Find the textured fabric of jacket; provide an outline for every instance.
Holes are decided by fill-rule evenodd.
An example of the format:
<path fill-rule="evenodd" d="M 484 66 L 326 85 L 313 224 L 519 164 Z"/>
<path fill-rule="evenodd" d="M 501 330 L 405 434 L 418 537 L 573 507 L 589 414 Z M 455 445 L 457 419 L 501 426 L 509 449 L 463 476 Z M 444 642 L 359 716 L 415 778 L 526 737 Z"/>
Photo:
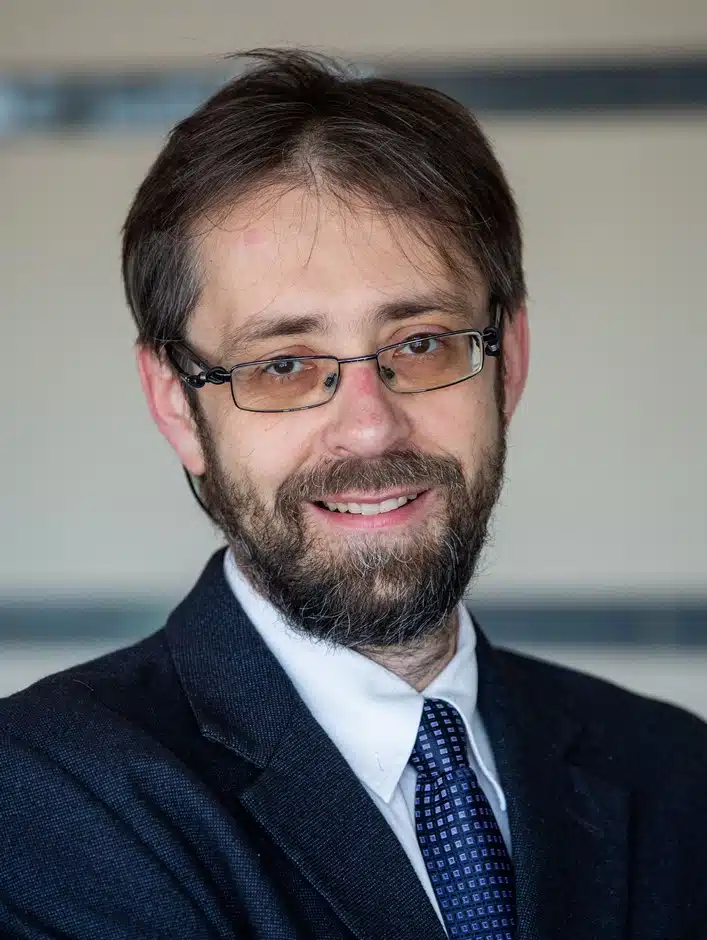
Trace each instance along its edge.
<path fill-rule="evenodd" d="M 0 937 L 27 940 L 217 940 L 444 940 L 445 933 L 403 849 L 353 772 L 302 702 L 280 666 L 240 609 L 223 576 L 223 552 L 218 552 L 162 630 L 134 646 L 48 678 L 0 703 Z M 597 679 L 492 647 L 478 628 L 479 703 L 507 798 L 517 884 L 518 940 L 707 940 L 707 725 L 682 710 L 636 696 Z"/>

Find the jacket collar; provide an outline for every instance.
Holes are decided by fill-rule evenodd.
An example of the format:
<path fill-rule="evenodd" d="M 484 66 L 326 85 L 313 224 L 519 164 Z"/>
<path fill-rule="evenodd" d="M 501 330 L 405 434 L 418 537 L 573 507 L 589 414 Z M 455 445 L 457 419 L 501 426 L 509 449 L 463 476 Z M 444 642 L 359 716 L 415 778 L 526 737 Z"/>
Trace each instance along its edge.
<path fill-rule="evenodd" d="M 197 585 L 171 616 L 165 629 L 174 663 L 202 734 L 262 770 L 240 794 L 240 800 L 324 897 L 359 940 L 408 940 L 412 936 L 443 940 L 444 932 L 402 847 L 345 760 L 312 716 L 272 654 L 244 614 L 224 579 L 222 550 L 211 558 Z M 628 794 L 620 787 L 587 769 L 581 759 L 590 732 L 558 702 L 543 698 L 544 686 L 525 661 L 493 649 L 478 626 L 479 702 L 507 800 L 516 874 L 519 923 L 518 940 L 596 940 L 620 940 L 626 918 L 625 880 Z"/>

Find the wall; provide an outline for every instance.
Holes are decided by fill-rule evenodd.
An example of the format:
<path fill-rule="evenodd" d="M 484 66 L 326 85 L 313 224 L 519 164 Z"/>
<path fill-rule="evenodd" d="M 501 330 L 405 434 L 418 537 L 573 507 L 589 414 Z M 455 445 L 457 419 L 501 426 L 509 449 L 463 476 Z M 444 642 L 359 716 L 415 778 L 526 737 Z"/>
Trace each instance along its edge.
<path fill-rule="evenodd" d="M 179 62 L 265 44 L 303 44 L 354 55 L 393 56 L 397 59 L 458 58 L 466 60 L 474 56 L 601 53 L 613 50 L 630 53 L 671 49 L 704 49 L 707 44 L 707 6 L 700 0 L 597 0 L 590 4 L 569 0 L 497 0 L 494 4 L 477 0 L 359 0 L 355 4 L 338 0 L 300 0 L 295 4 L 276 0 L 258 0 L 257 4 L 231 0 L 120 0 L 4 0 L 1 8 L 0 61 L 14 65 L 50 65 L 105 64 L 107 60 L 139 62 Z"/>

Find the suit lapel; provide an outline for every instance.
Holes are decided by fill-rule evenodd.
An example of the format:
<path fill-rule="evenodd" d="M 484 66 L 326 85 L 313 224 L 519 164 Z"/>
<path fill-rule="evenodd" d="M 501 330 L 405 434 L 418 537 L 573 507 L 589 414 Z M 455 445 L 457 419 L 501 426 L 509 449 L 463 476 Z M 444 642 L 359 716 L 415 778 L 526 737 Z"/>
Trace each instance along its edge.
<path fill-rule="evenodd" d="M 627 935 L 627 849 L 629 792 L 592 771 L 590 733 L 563 711 L 563 701 L 545 702 L 540 678 L 528 686 L 528 666 L 522 667 L 517 659 L 492 649 L 479 630 L 479 703 L 507 798 L 517 884 L 518 940 L 620 940 Z"/>
<path fill-rule="evenodd" d="M 311 882 L 329 902 L 340 918 L 360 940 L 408 940 L 415 937 L 444 940 L 445 934 L 418 878 L 395 835 L 338 751 L 318 726 L 298 715 L 273 760 L 255 783 L 241 795 L 242 802 Z"/>
<path fill-rule="evenodd" d="M 303 703 L 281 667 L 241 610 L 223 575 L 223 552 L 217 553 L 209 563 L 196 587 L 169 619 L 166 630 L 171 653 L 202 734 L 256 765 L 262 771 L 239 795 L 240 802 L 327 901 L 358 940 L 408 940 L 418 937 L 428 940 L 445 940 L 445 932 L 402 846 L 348 764 Z"/>

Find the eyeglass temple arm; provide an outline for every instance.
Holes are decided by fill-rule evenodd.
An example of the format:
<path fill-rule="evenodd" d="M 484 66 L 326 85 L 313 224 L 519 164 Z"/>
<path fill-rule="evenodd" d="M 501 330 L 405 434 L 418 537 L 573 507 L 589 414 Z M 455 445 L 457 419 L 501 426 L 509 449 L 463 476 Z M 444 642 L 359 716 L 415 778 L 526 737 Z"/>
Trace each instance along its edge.
<path fill-rule="evenodd" d="M 167 355 L 183 382 L 191 388 L 197 389 L 201 388 L 208 383 L 217 385 L 224 384 L 230 381 L 230 373 L 221 367 L 213 367 L 201 358 L 186 344 L 182 342 L 167 344 L 166 349 Z M 171 352 L 175 348 L 179 349 L 191 363 L 199 367 L 201 371 L 195 374 L 186 372 Z"/>
<path fill-rule="evenodd" d="M 501 353 L 502 327 L 503 316 L 504 310 L 501 304 L 497 304 L 495 308 L 493 325 L 483 330 L 482 335 L 484 342 L 484 351 L 487 356 L 492 357 L 498 357 Z"/>

